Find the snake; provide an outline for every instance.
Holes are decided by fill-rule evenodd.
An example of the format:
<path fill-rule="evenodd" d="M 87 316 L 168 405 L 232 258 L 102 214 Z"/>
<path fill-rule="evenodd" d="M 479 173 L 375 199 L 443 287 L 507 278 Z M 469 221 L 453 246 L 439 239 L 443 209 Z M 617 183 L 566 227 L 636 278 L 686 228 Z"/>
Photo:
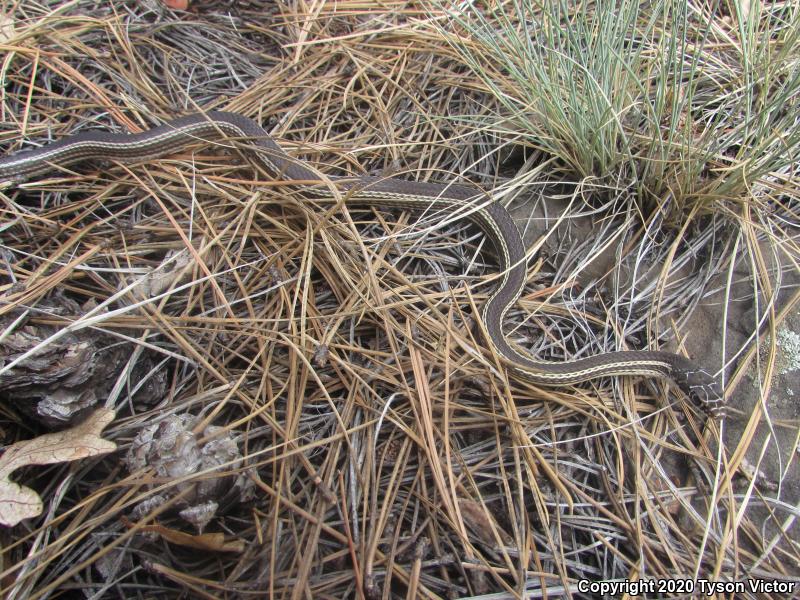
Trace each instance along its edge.
<path fill-rule="evenodd" d="M 125 163 L 139 162 L 175 153 L 196 142 L 246 141 L 270 176 L 299 187 L 312 196 L 331 196 L 331 187 L 351 204 L 419 211 L 436 210 L 468 219 L 489 239 L 497 255 L 501 281 L 489 295 L 480 313 L 488 341 L 510 369 L 532 383 L 548 386 L 563 386 L 607 376 L 643 376 L 672 380 L 698 408 L 715 417 L 723 413 L 724 395 L 718 379 L 686 356 L 665 351 L 635 350 L 614 351 L 563 361 L 541 361 L 506 337 L 503 326 L 506 314 L 521 296 L 527 276 L 527 255 L 520 233 L 508 210 L 480 189 L 464 185 L 415 181 L 369 175 L 355 177 L 341 176 L 324 177 L 301 161 L 293 158 L 254 120 L 234 112 L 210 111 L 187 115 L 142 132 L 130 134 L 95 131 L 79 133 L 34 149 L 25 150 L 0 158 L 0 179 L 6 188 L 76 163 L 106 161 Z M 488 201 L 475 201 L 483 196 Z"/>

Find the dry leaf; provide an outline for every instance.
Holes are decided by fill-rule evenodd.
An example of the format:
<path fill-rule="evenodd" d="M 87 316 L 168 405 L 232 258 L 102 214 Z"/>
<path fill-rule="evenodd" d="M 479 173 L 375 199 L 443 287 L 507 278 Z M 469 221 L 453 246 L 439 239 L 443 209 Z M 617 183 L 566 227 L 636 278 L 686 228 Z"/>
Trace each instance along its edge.
<path fill-rule="evenodd" d="M 169 251 L 159 266 L 151 271 L 145 280 L 144 290 L 143 291 L 146 297 L 155 297 L 167 290 L 173 285 L 177 285 L 186 279 L 191 273 L 191 268 L 186 268 L 194 263 L 193 257 L 186 248 L 179 251 Z"/>
<path fill-rule="evenodd" d="M 240 553 L 244 551 L 245 547 L 243 540 L 230 540 L 226 541 L 223 533 L 211 533 L 195 535 L 185 533 L 178 530 L 172 529 L 156 523 L 156 524 L 143 526 L 138 529 L 139 532 L 148 533 L 154 533 L 171 543 L 200 550 L 215 552 L 235 552 Z M 126 527 L 131 528 L 135 525 L 124 517 L 122 520 Z"/>
<path fill-rule="evenodd" d="M 164 0 L 164 4 L 168 7 L 175 10 L 181 10 L 183 11 L 188 10 L 189 0 Z"/>
<path fill-rule="evenodd" d="M 0 14 L 0 43 L 5 43 L 10 41 L 15 35 L 15 24 L 13 19 L 9 15 Z"/>
<path fill-rule="evenodd" d="M 100 409 L 92 414 L 82 423 L 67 430 L 43 435 L 33 439 L 18 442 L 8 447 L 0 459 L 0 523 L 10 526 L 15 525 L 24 519 L 34 517 L 40 514 L 43 508 L 42 500 L 34 491 L 11 481 L 8 476 L 15 470 L 28 465 L 41 465 L 72 461 L 111 452 L 116 449 L 116 444 L 101 438 L 99 433 L 114 419 L 115 413 L 108 409 Z"/>
<path fill-rule="evenodd" d="M 487 513 L 481 504 L 471 500 L 460 498 L 458 501 L 460 511 L 463 519 L 467 526 L 485 543 L 493 547 L 497 545 L 495 533 L 499 536 L 501 540 L 505 545 L 510 546 L 513 542 L 510 536 L 500 527 L 489 513 Z"/>

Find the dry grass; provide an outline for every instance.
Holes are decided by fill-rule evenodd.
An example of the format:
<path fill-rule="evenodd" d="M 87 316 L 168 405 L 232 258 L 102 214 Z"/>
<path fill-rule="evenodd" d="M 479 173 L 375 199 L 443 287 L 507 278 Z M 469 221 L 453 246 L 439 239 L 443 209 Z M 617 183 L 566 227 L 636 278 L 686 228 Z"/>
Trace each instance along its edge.
<path fill-rule="evenodd" d="M 720 432 L 662 383 L 625 379 L 547 390 L 513 377 L 483 344 L 476 316 L 496 273 L 478 235 L 458 224 L 437 228 L 437 217 L 351 208 L 335 202 L 315 206 L 298 189 L 259 177 L 244 143 L 238 152 L 200 146 L 148 164 L 88 168 L 5 192 L 2 198 L 3 316 L 27 314 L 29 326 L 64 328 L 76 336 L 107 335 L 127 350 L 112 394 L 99 400 L 119 410 L 108 436 L 122 451 L 101 460 L 19 474 L 47 500 L 43 517 L 4 533 L 1 588 L 6 598 L 58 597 L 74 589 L 89 597 L 500 598 L 578 593 L 579 579 L 785 578 L 798 573 L 797 546 L 779 536 L 770 545 L 748 502 L 769 508 L 778 522 L 791 516 L 756 487 L 737 488 L 736 473 L 752 435 L 745 435 L 732 457 L 719 447 Z M 729 302 L 736 258 L 758 256 L 766 238 L 776 256 L 751 261 L 758 294 L 777 299 L 782 260 L 793 270 L 797 253 L 787 229 L 797 227 L 793 174 L 772 172 L 750 185 L 765 193 L 724 205 L 694 186 L 673 205 L 638 204 L 636 188 L 607 165 L 599 178 L 542 147 L 532 147 L 511 120 L 497 124 L 506 107 L 445 37 L 446 15 L 406 2 L 283 3 L 268 18 L 257 5 L 212 6 L 178 17 L 154 2 L 100 3 L 7 4 L 17 32 L 4 43 L 1 139 L 7 152 L 93 128 L 135 132 L 194 109 L 234 111 L 261 121 L 293 153 L 331 174 L 383 171 L 402 177 L 448 181 L 462 176 L 508 199 L 563 195 L 597 222 L 590 238 L 559 229 L 540 242 L 550 253 L 531 263 L 529 285 L 509 319 L 515 339 L 540 356 L 558 359 L 625 347 L 683 346 L 689 314 L 702 299 L 716 292 Z M 148 468 L 129 472 L 121 459 L 142 427 L 187 414 L 200 446 L 214 439 L 233 439 L 242 457 L 170 478 Z M 245 543 L 233 551 L 201 550 L 174 542 L 165 529 L 198 533 L 176 513 L 192 503 L 201 482 L 222 477 L 218 512 L 205 529 Z M 183 253 L 184 270 L 161 294 L 146 295 L 141 282 L 172 252 Z M 579 287 L 580 273 L 600 251 L 616 253 L 617 263 L 599 279 Z M 38 429 L 9 404 L 4 405 L 7 443 Z M 81 311 L 65 316 L 40 308 L 63 297 L 77 302 Z M 764 314 L 774 330 L 781 317 L 768 301 Z M 233 491 L 235 476 L 248 481 L 250 496 Z M 148 511 L 140 505 L 158 494 L 163 502 Z M 636 285 L 624 286 L 624 269 L 634 272 Z"/>

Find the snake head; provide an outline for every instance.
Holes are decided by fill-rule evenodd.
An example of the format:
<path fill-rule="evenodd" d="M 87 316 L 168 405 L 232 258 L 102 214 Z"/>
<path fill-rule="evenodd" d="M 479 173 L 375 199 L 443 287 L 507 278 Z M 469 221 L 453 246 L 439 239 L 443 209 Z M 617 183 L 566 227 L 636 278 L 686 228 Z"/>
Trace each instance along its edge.
<path fill-rule="evenodd" d="M 689 359 L 678 356 L 673 359 L 673 369 L 672 376 L 674 380 L 696 406 L 713 418 L 721 418 L 724 414 L 724 408 L 725 402 L 723 390 L 718 379 Z"/>

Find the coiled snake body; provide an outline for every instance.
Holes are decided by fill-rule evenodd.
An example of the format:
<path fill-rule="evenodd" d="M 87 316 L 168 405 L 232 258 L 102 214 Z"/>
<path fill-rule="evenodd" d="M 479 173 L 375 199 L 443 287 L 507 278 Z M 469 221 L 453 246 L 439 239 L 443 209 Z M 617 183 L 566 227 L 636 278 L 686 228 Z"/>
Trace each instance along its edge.
<path fill-rule="evenodd" d="M 483 307 L 482 317 L 490 342 L 511 368 L 535 383 L 550 385 L 570 384 L 603 376 L 620 375 L 639 375 L 671 378 L 701 409 L 714 415 L 722 406 L 723 396 L 717 379 L 688 359 L 678 354 L 658 351 L 619 351 L 563 362 L 542 362 L 509 342 L 502 331 L 504 316 L 521 294 L 526 275 L 525 249 L 517 227 L 504 207 L 491 201 L 478 203 L 473 201 L 481 194 L 465 186 L 406 181 L 394 178 L 364 177 L 330 177 L 323 181 L 314 171 L 288 156 L 263 128 L 253 121 L 235 113 L 209 112 L 183 117 L 147 131 L 131 135 L 96 132 L 77 134 L 38 149 L 22 152 L 0 159 L 0 180 L 16 183 L 70 164 L 86 161 L 109 160 L 131 162 L 166 155 L 198 141 L 233 139 L 251 142 L 257 149 L 256 155 L 272 176 L 303 187 L 309 194 L 330 196 L 331 183 L 351 203 L 419 210 L 461 211 L 489 237 L 496 249 L 502 276 L 501 282 Z"/>

